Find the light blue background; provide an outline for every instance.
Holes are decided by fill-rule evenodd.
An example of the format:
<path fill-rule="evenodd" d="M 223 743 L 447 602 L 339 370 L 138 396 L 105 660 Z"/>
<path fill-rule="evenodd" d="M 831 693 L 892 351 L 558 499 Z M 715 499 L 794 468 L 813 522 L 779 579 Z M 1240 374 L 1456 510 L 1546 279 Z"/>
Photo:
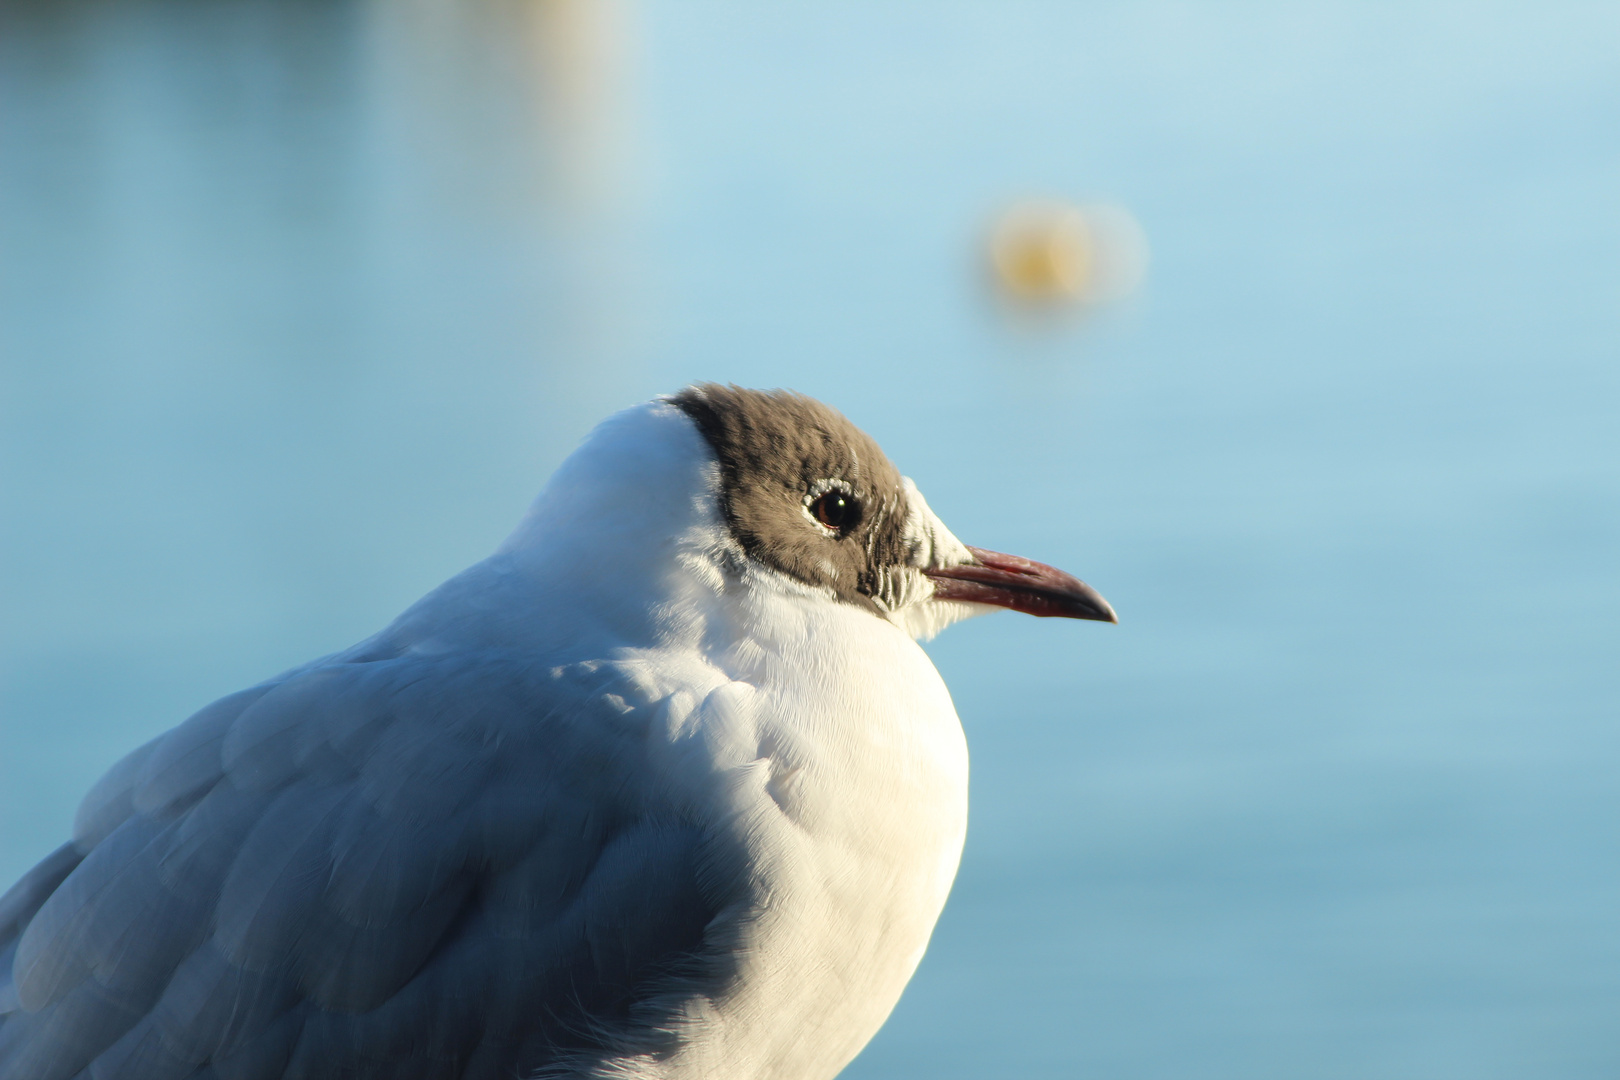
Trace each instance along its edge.
<path fill-rule="evenodd" d="M 1614 1078 L 1620 1054 L 1620 10 L 1610 5 L 782 4 L 229 0 L 5 2 L 0 30 L 0 875 L 8 881 L 64 838 L 77 797 L 121 753 L 219 695 L 369 634 L 427 588 L 492 549 L 569 446 L 606 412 L 700 378 L 797 387 L 834 403 L 877 437 L 965 541 L 1045 559 L 1092 581 L 1123 614 L 1120 628 L 997 617 L 955 628 L 930 647 L 954 692 L 974 751 L 973 824 L 958 885 L 916 981 L 849 1077 L 1366 1078 Z M 1117 200 L 1140 219 L 1154 250 L 1148 287 L 1131 303 L 1077 325 L 1012 322 L 985 295 L 978 244 L 994 210 L 1027 194 Z"/>

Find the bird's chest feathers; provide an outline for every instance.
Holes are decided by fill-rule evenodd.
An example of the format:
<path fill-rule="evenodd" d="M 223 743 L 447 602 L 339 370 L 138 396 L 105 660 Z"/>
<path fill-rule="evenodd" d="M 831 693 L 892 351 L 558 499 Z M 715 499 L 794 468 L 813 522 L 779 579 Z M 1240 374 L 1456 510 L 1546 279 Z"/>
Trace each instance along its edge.
<path fill-rule="evenodd" d="M 785 1062 L 827 1056 L 829 1069 L 848 1059 L 885 1018 L 917 963 L 955 875 L 966 823 L 967 756 L 962 730 L 943 682 L 915 642 L 870 614 L 846 605 L 821 604 L 742 636 L 717 662 L 732 680 L 711 692 L 697 711 L 690 734 L 733 764 L 728 785 L 727 827 L 748 852 L 758 898 L 748 921 L 749 959 L 728 1023 L 750 1028 L 750 1016 L 781 1015 L 783 1008 L 810 1019 L 776 1050 Z M 755 1062 L 756 1075 L 802 1075 Z"/>
<path fill-rule="evenodd" d="M 898 866 L 922 848 L 955 836 L 965 809 L 967 773 L 966 748 L 958 718 L 943 683 L 927 657 L 913 641 L 880 619 L 848 605 L 812 604 L 739 635 L 721 662 L 749 700 L 741 717 L 726 718 L 750 728 L 761 789 L 787 823 L 810 839 Z"/>

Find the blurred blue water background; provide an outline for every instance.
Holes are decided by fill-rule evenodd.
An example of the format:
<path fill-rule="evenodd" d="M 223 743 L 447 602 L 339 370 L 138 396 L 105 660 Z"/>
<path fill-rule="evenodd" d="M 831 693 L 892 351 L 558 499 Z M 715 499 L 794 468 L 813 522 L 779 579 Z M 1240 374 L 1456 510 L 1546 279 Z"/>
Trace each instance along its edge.
<path fill-rule="evenodd" d="M 962 873 L 929 955 L 892 1019 L 848 1077 L 1614 1078 L 1620 1069 L 1620 46 L 1620 8 L 1603 5 L 772 4 L 465 0 L 4 0 L 0 33 L 0 875 L 8 881 L 64 838 L 77 797 L 121 753 L 221 694 L 369 634 L 418 595 L 491 549 L 568 448 L 605 413 L 698 378 L 795 387 L 829 400 L 874 434 L 964 540 L 1061 564 L 1096 584 L 1123 613 L 1120 628 L 995 617 L 956 628 L 929 647 L 953 689 L 975 754 L 974 815 Z M 1148 287 L 1131 302 L 1073 325 L 1013 322 L 986 297 L 978 244 L 992 212 L 1024 195 L 1116 199 L 1140 219 L 1154 250 Z"/>

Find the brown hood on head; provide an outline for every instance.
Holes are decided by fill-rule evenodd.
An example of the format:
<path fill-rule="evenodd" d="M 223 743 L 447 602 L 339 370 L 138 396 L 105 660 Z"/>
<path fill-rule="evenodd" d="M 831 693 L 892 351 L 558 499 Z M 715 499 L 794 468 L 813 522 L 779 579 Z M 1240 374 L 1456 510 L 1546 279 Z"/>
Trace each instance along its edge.
<path fill-rule="evenodd" d="M 813 586 L 828 588 L 839 598 L 889 615 L 932 599 L 1008 608 L 1035 615 L 1116 622 L 1111 606 L 1080 580 L 1043 564 L 959 544 L 873 441 L 834 409 L 801 394 L 783 390 L 761 391 L 709 383 L 695 385 L 669 399 L 691 418 L 714 451 L 720 468 L 722 510 L 733 537 L 751 559 Z"/>
<path fill-rule="evenodd" d="M 870 605 L 886 577 L 882 569 L 905 562 L 904 526 L 907 506 L 900 474 L 875 442 L 837 411 L 809 397 L 785 390 L 763 391 L 701 383 L 677 394 L 671 402 L 689 415 L 714 450 L 721 469 L 723 511 L 734 537 L 751 558 L 807 583 L 830 588 L 842 599 Z M 818 496 L 846 489 L 856 516 L 850 527 L 836 532 L 819 525 L 811 510 Z"/>

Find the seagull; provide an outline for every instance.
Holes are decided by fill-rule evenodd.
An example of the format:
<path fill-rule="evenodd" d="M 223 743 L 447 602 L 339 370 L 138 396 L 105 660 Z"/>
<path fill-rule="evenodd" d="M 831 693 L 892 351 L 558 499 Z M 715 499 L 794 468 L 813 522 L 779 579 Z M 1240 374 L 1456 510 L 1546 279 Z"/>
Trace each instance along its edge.
<path fill-rule="evenodd" d="M 500 549 L 427 595 L 374 637 L 217 701 L 122 759 L 88 792 L 67 842 L 0 897 L 0 1080 L 500 1080 L 562 1077 L 625 1080 L 813 1080 L 834 1077 L 881 1027 L 920 961 L 957 869 L 966 829 L 968 762 L 964 734 L 945 685 L 916 640 L 991 609 L 1114 622 L 1111 606 L 1080 580 L 1037 562 L 962 545 L 870 438 L 830 407 L 797 393 L 700 384 L 609 417 L 563 463 Z"/>

